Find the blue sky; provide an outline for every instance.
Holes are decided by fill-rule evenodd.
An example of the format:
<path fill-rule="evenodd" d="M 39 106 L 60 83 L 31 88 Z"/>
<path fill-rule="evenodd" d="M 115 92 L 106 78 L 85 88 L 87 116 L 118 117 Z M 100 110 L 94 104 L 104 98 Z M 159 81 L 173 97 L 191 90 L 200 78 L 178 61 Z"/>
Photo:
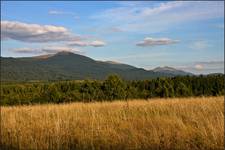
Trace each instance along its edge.
<path fill-rule="evenodd" d="M 70 51 L 90 57 L 97 60 L 109 60 L 124 63 L 147 69 L 152 69 L 159 66 L 169 66 L 199 74 L 218 72 L 224 72 L 224 1 L 207 1 L 199 2 L 183 1 L 164 1 L 124 2 L 120 1 L 108 2 L 95 1 L 83 2 L 57 2 L 45 1 L 27 2 L 5 1 L 1 3 L 1 55 L 5 57 L 23 57 L 54 53 L 61 51 Z"/>

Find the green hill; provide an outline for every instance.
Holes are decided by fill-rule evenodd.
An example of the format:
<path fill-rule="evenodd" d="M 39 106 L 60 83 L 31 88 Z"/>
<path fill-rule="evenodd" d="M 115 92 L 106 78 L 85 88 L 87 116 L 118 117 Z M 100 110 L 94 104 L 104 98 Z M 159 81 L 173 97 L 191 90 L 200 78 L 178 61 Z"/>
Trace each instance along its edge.
<path fill-rule="evenodd" d="M 1 81 L 40 81 L 64 80 L 74 80 L 93 79 L 97 79 L 101 80 L 106 78 L 110 74 L 118 74 L 123 78 L 128 80 L 143 79 L 147 79 L 159 77 L 169 77 L 177 75 L 173 73 L 158 72 L 150 70 L 148 71 L 141 68 L 137 68 L 129 65 L 117 63 L 109 62 L 96 61 L 88 57 L 76 54 L 69 52 L 60 52 L 53 55 L 47 55 L 35 57 L 15 58 L 10 57 L 6 58 L 7 57 L 1 57 Z"/>

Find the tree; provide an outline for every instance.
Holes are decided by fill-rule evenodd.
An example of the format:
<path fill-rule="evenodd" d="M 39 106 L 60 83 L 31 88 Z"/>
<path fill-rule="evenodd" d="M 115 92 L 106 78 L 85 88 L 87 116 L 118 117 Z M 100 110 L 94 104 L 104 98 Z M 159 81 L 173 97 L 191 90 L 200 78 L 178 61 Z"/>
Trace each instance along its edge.
<path fill-rule="evenodd" d="M 126 87 L 126 85 L 119 76 L 115 75 L 110 75 L 104 82 L 103 84 L 104 88 L 104 92 L 107 97 L 109 100 L 120 99 L 125 99 L 126 95 L 125 91 Z"/>
<path fill-rule="evenodd" d="M 189 90 L 183 82 L 179 82 L 178 86 L 176 90 L 176 95 L 179 97 L 184 97 L 192 95 L 191 94 L 190 90 Z"/>
<path fill-rule="evenodd" d="M 50 84 L 52 85 L 49 85 L 44 93 L 44 97 L 45 97 L 47 101 L 51 102 L 58 103 L 62 102 L 61 95 L 61 94 L 56 87 L 55 84 Z"/>
<path fill-rule="evenodd" d="M 80 90 L 83 96 L 82 97 L 83 101 L 88 100 L 89 102 L 93 100 L 92 99 L 94 95 L 94 89 L 92 84 L 91 81 L 87 80 L 85 80 L 83 84 L 81 86 L 81 90 Z"/>

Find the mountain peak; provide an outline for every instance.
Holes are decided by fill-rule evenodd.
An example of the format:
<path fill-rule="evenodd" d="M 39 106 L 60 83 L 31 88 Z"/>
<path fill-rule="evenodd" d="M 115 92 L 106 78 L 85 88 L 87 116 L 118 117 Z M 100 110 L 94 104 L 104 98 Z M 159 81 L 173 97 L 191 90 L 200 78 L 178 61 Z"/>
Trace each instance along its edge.
<path fill-rule="evenodd" d="M 160 73 L 165 73 L 175 75 L 194 75 L 192 73 L 186 72 L 185 71 L 176 69 L 168 66 L 163 66 L 165 67 L 158 67 L 152 70 L 152 71 Z"/>
<path fill-rule="evenodd" d="M 53 56 L 53 54 L 47 54 L 45 55 L 34 56 L 31 58 L 42 59 L 46 59 Z"/>
<path fill-rule="evenodd" d="M 165 67 L 158 67 L 154 69 L 152 70 L 156 72 L 159 71 L 177 71 L 177 69 L 167 66 L 163 66 Z"/>
<path fill-rule="evenodd" d="M 180 75 L 187 75 L 191 74 L 180 70 L 172 71 L 176 69 L 169 67 L 158 67 L 159 71 L 150 70 L 148 71 L 141 68 L 137 68 L 126 64 L 118 64 L 114 62 L 107 62 L 97 61 L 86 56 L 81 55 L 74 53 L 66 51 L 62 51 L 55 54 L 44 55 L 40 56 L 36 56 L 35 59 L 33 57 L 23 58 L 5 58 L 1 59 L 1 63 L 5 64 L 7 65 L 2 65 L 4 72 L 1 72 L 1 79 L 6 81 L 15 80 L 21 81 L 28 80 L 77 80 L 94 79 L 101 80 L 106 78 L 110 74 L 118 74 L 123 78 L 127 80 L 132 80 L 147 79 L 159 77 L 170 77 Z M 14 73 L 14 77 L 10 75 L 12 69 Z M 163 68 L 167 68 L 164 71 Z"/>
<path fill-rule="evenodd" d="M 61 51 L 59 52 L 58 52 L 54 55 L 70 55 L 75 53 L 68 51 Z"/>
<path fill-rule="evenodd" d="M 62 51 L 58 52 L 54 54 L 48 54 L 44 55 L 34 56 L 33 58 L 41 59 L 45 59 L 49 58 L 53 56 L 63 56 L 67 55 L 74 54 L 74 53 L 67 51 Z"/>

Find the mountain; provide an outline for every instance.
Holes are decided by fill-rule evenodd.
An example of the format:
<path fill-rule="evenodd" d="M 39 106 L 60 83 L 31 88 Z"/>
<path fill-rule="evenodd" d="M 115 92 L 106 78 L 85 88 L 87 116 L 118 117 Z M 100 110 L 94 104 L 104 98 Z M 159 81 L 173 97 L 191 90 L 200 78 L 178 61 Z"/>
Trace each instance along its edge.
<path fill-rule="evenodd" d="M 171 74 L 176 76 L 177 75 L 183 76 L 188 75 L 194 75 L 194 74 L 187 72 L 186 72 L 182 70 L 178 70 L 174 68 L 166 66 L 164 67 L 158 67 L 152 70 L 153 71 L 159 73 Z"/>
<path fill-rule="evenodd" d="M 42 80 L 40 81 L 47 80 L 72 80 L 95 79 L 105 79 L 108 75 L 112 74 L 116 74 L 120 75 L 120 76 L 125 79 L 131 80 L 147 79 L 159 77 L 171 77 L 177 75 L 173 72 L 166 72 L 150 70 L 148 71 L 144 69 L 140 68 L 136 68 L 136 67 L 125 64 L 110 62 L 97 61 L 85 56 L 68 52 L 61 52 L 51 55 L 45 55 L 33 57 L 14 58 L 10 57 L 1 57 L 1 81 L 31 81 Z"/>

